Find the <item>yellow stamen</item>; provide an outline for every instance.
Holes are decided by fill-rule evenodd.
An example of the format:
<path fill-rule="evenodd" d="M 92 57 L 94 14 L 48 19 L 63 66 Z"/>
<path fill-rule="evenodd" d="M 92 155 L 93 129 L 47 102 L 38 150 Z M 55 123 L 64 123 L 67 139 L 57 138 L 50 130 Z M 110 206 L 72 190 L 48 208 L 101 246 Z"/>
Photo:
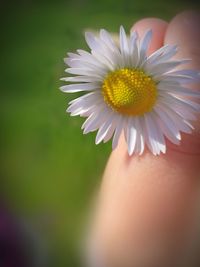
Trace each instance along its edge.
<path fill-rule="evenodd" d="M 105 79 L 102 86 L 102 92 L 104 97 L 104 101 L 116 111 L 123 114 L 128 115 L 141 115 L 147 112 L 151 111 L 151 110 L 155 103 L 157 98 L 157 90 L 155 81 L 141 70 L 137 69 L 122 68 L 113 72 L 109 73 Z"/>

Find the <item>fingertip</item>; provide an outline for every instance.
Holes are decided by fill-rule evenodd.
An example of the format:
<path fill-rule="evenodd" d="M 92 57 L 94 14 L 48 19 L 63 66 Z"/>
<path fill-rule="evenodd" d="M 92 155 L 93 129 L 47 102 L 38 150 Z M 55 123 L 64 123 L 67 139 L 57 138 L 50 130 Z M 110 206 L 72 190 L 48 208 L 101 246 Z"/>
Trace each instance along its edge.
<path fill-rule="evenodd" d="M 174 17 L 169 24 L 166 33 L 164 40 L 166 44 L 174 44 L 178 46 L 178 53 L 173 57 L 178 59 L 187 58 L 192 59 L 186 66 L 182 66 L 182 68 L 190 68 L 198 71 L 200 68 L 200 34 L 199 30 L 200 26 L 200 12 L 193 10 L 187 10 L 182 12 L 181 12 Z M 199 157 L 200 145 L 200 123 L 199 125 L 200 118 L 197 113 L 197 120 L 192 123 L 195 128 L 192 134 L 188 135 L 189 134 L 182 134 L 182 139 L 181 144 L 179 147 L 170 144 L 170 149 L 178 150 L 184 153 L 193 155 Z M 187 85 L 188 87 L 199 91 L 200 85 L 199 82 Z"/>
<path fill-rule="evenodd" d="M 153 34 L 151 43 L 149 48 L 149 52 L 150 54 L 161 47 L 163 45 L 165 33 L 167 29 L 168 25 L 169 24 L 165 21 L 161 19 L 157 18 L 146 18 L 142 19 L 137 22 L 132 26 L 131 31 L 137 31 L 139 36 L 141 38 L 148 29 L 151 29 Z"/>
<path fill-rule="evenodd" d="M 199 70 L 200 63 L 199 59 L 200 49 L 199 50 L 200 46 L 199 47 L 200 41 L 200 34 L 199 30 L 200 24 L 200 12 L 195 11 L 191 10 L 187 10 L 189 11 L 184 11 L 176 15 L 171 21 L 167 29 L 164 42 L 166 43 L 173 44 L 177 44 L 179 48 L 179 52 L 177 56 L 178 57 L 182 57 L 182 55 L 186 56 L 193 59 L 193 66 L 197 67 Z"/>

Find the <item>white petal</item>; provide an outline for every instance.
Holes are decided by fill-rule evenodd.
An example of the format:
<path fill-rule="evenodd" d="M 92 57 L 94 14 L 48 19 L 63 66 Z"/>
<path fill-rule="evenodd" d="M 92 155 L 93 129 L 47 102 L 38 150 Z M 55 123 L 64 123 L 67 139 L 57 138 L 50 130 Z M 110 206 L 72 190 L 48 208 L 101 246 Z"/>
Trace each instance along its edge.
<path fill-rule="evenodd" d="M 71 64 L 74 64 L 75 66 L 76 67 L 87 67 L 91 68 L 95 67 L 97 69 L 108 70 L 107 66 L 102 64 L 102 63 L 97 60 L 92 54 L 90 59 L 89 56 L 83 55 L 85 56 L 80 56 L 80 58 L 76 58 L 71 60 Z M 70 66 L 73 67 L 74 67 L 74 66 Z"/>
<path fill-rule="evenodd" d="M 97 66 L 99 65 L 95 64 L 95 60 L 93 63 L 85 61 L 84 61 L 81 59 L 76 59 L 72 60 L 70 67 L 75 68 L 84 68 L 82 69 L 86 68 L 91 71 L 102 75 L 102 76 L 106 76 L 106 75 L 108 72 L 108 68 L 107 68 L 103 66 Z"/>
<path fill-rule="evenodd" d="M 80 55 L 81 57 L 80 58 L 84 61 L 92 63 L 96 62 L 94 63 L 98 66 L 103 66 L 104 68 L 107 67 L 106 62 L 99 61 L 94 55 L 86 51 L 79 49 L 77 51 Z"/>
<path fill-rule="evenodd" d="M 76 109 L 80 107 L 84 109 L 85 108 L 92 106 L 95 102 L 96 103 L 98 104 L 100 101 L 103 102 L 103 100 L 101 96 L 98 91 L 96 92 L 88 93 L 69 102 L 69 108 L 67 110 L 67 112 L 71 112 Z"/>
<path fill-rule="evenodd" d="M 140 59 L 139 52 L 139 48 L 137 43 L 138 41 L 138 35 L 136 31 L 132 31 L 134 32 L 131 32 L 130 41 L 130 59 L 131 65 L 133 68 L 138 66 L 139 60 Z"/>
<path fill-rule="evenodd" d="M 117 46 L 113 40 L 111 36 L 106 30 L 102 29 L 101 31 L 100 29 L 100 37 L 112 51 L 116 52 L 118 50 L 118 53 L 119 51 L 118 49 Z"/>
<path fill-rule="evenodd" d="M 156 74 L 153 76 L 154 80 L 161 82 L 163 81 L 168 82 L 176 82 L 182 84 L 193 83 L 198 81 L 198 79 L 191 76 L 181 75 L 170 75 L 172 74 L 168 72 L 166 73 L 160 73 Z"/>
<path fill-rule="evenodd" d="M 191 133 L 191 129 L 183 118 L 179 115 L 178 114 L 173 112 L 163 104 L 161 104 L 163 105 L 158 107 L 162 110 L 163 114 L 164 112 L 175 126 L 176 124 L 176 126 L 179 132 L 180 131 L 187 133 Z"/>
<path fill-rule="evenodd" d="M 189 97 L 198 98 L 196 99 L 200 98 L 200 92 L 198 91 L 194 91 L 189 88 L 178 86 L 174 86 L 174 89 L 173 86 L 172 86 L 168 88 L 167 87 L 167 86 L 162 87 L 160 86 L 157 87 L 161 90 L 159 93 L 159 94 L 163 95 L 161 94 L 167 93 L 165 94 L 170 94 L 182 97 L 187 96 Z"/>
<path fill-rule="evenodd" d="M 105 121 L 100 127 L 96 136 L 95 143 L 98 144 L 105 138 L 108 132 L 112 125 L 112 121 L 114 116 L 114 113 L 112 112 L 109 113 L 111 114 L 108 114 Z"/>
<path fill-rule="evenodd" d="M 94 34 L 90 32 L 86 32 L 85 35 L 85 39 L 87 43 L 91 50 L 95 50 L 99 51 L 101 48 L 100 44 L 99 43 L 98 41 L 97 43 L 97 39 Z"/>
<path fill-rule="evenodd" d="M 182 64 L 188 63 L 190 60 L 186 59 L 188 60 L 182 60 L 172 61 L 164 62 L 152 65 L 146 66 L 145 65 L 145 70 L 151 75 L 157 75 L 168 72 L 170 70 Z"/>
<path fill-rule="evenodd" d="M 200 77 L 200 72 L 196 70 L 186 69 L 181 70 L 171 71 L 167 74 L 172 75 L 179 76 L 190 77 L 198 81 L 199 81 Z"/>
<path fill-rule="evenodd" d="M 83 123 L 84 127 L 83 134 L 87 134 L 87 133 L 95 131 L 99 128 L 100 124 L 99 121 L 102 117 L 101 118 L 101 113 L 100 115 L 97 111 L 96 113 L 92 113 L 92 115 L 90 115 L 84 123 L 84 125 Z M 82 127 L 83 129 L 83 126 Z"/>
<path fill-rule="evenodd" d="M 168 132 L 172 132 L 175 137 L 179 140 L 181 140 L 181 136 L 179 130 L 176 125 L 166 112 L 164 111 L 163 110 L 160 106 L 156 105 L 154 108 L 154 109 L 156 113 L 160 118 L 162 122 L 166 125 L 166 128 L 170 131 Z"/>
<path fill-rule="evenodd" d="M 168 57 L 170 58 L 171 57 L 177 53 L 177 49 L 173 46 L 171 46 L 167 44 L 167 45 L 164 46 L 157 50 L 148 57 L 144 63 L 148 66 L 149 65 L 154 64 L 160 62 L 162 62 L 162 58 L 165 57 L 165 58 Z"/>
<path fill-rule="evenodd" d="M 114 118 L 113 116 L 112 124 L 108 131 L 107 132 L 107 133 L 103 140 L 104 142 L 105 143 L 111 139 L 113 135 L 116 128 L 116 127 L 118 120 L 118 114 L 115 114 Z"/>
<path fill-rule="evenodd" d="M 100 62 L 108 67 L 110 71 L 114 71 L 115 67 L 114 63 L 112 61 L 111 57 L 106 57 L 104 53 L 104 55 L 100 53 L 93 50 L 91 52 L 94 57 Z"/>
<path fill-rule="evenodd" d="M 151 114 L 157 122 L 157 123 L 159 127 L 163 133 L 167 138 L 170 141 L 174 144 L 179 145 L 180 143 L 180 134 L 176 135 L 178 134 L 174 133 L 174 130 L 168 127 L 168 126 L 164 121 L 159 115 L 157 112 L 153 111 L 152 110 Z"/>
<path fill-rule="evenodd" d="M 144 36 L 140 43 L 140 64 L 138 65 L 142 65 L 146 59 L 147 55 L 147 51 L 150 44 L 150 42 L 152 38 L 152 30 L 148 30 L 144 35 Z"/>
<path fill-rule="evenodd" d="M 149 142 L 151 144 L 150 147 L 152 149 L 152 153 L 156 155 L 159 155 L 161 151 L 162 152 L 165 153 L 166 151 L 166 146 L 165 141 L 163 135 L 158 126 L 156 122 L 151 115 L 151 113 L 148 113 L 144 115 L 145 119 L 145 121 L 147 129 Z"/>
<path fill-rule="evenodd" d="M 196 112 L 200 112 L 200 104 L 188 99 L 180 97 L 180 96 L 175 95 L 173 96 L 177 99 L 175 100 L 178 100 L 184 103 L 185 104 L 186 104 L 192 107 Z"/>
<path fill-rule="evenodd" d="M 116 127 L 113 138 L 112 144 L 112 148 L 113 150 L 117 147 L 119 138 L 121 134 L 123 127 L 123 119 L 124 119 L 122 115 L 119 115 L 118 121 Z"/>
<path fill-rule="evenodd" d="M 124 29 L 121 25 L 120 30 L 120 49 L 124 62 L 124 66 L 129 66 L 129 47 L 128 40 Z"/>
<path fill-rule="evenodd" d="M 87 52 L 83 50 L 77 50 L 77 52 L 82 56 L 79 58 L 74 60 L 80 60 L 84 62 L 90 63 L 101 69 L 108 70 L 106 71 L 110 70 L 110 69 L 109 65 L 108 65 L 106 60 L 103 58 L 104 60 L 102 61 L 101 59 L 101 61 L 95 56 L 94 55 Z"/>
<path fill-rule="evenodd" d="M 185 107 L 185 104 L 178 102 L 175 100 L 174 99 L 173 104 L 171 100 L 170 102 L 166 101 L 164 99 L 160 102 L 161 106 L 162 104 L 167 105 L 167 107 L 173 111 L 174 112 L 178 113 L 183 119 L 190 120 L 196 120 L 197 118 L 194 113 L 194 109 L 189 106 Z"/>
<path fill-rule="evenodd" d="M 141 118 L 135 117 L 135 126 L 137 130 L 136 143 L 135 149 L 135 153 L 138 153 L 140 156 L 144 152 L 145 142 L 144 140 L 146 140 L 146 132 L 145 132 L 146 130 L 144 126 L 145 126 L 144 119 L 144 117 L 143 116 L 139 117 Z"/>
<path fill-rule="evenodd" d="M 162 107 L 169 116 L 170 116 L 171 120 L 173 120 L 176 124 L 180 131 L 187 133 L 191 133 L 193 128 L 193 126 L 179 115 L 180 114 L 175 113 L 165 105 L 162 105 Z"/>
<path fill-rule="evenodd" d="M 149 120 L 149 118 L 147 114 L 144 115 L 146 129 L 147 133 L 147 135 L 146 142 L 149 149 L 154 155 L 157 155 L 159 151 L 158 150 L 157 145 L 155 139 L 156 141 L 155 131 L 154 133 L 153 129 L 154 131 L 153 126 Z"/>
<path fill-rule="evenodd" d="M 92 51 L 91 50 L 92 55 L 98 59 L 98 60 L 104 64 L 106 64 L 109 69 L 113 71 L 116 63 L 116 58 L 114 57 L 113 56 L 110 50 L 102 41 L 102 40 L 96 37 L 91 33 L 89 33 L 87 32 L 85 36 L 86 36 L 86 40 L 88 44 Z"/>
<path fill-rule="evenodd" d="M 119 67 L 119 68 L 123 67 L 123 64 L 122 55 L 121 55 L 118 47 L 113 40 L 111 36 L 106 30 L 102 29 L 100 32 L 100 37 L 103 42 L 107 47 L 110 51 L 110 58 L 111 58 L 114 65 L 115 65 L 115 69 Z"/>
<path fill-rule="evenodd" d="M 75 116 L 79 115 L 82 116 L 80 115 L 87 113 L 85 112 L 90 112 L 91 113 L 94 108 L 94 106 L 89 106 L 91 107 L 81 108 L 82 107 L 77 108 L 70 112 L 70 116 Z M 68 109 L 67 112 L 69 112 Z"/>
<path fill-rule="evenodd" d="M 96 101 L 100 98 L 102 98 L 102 95 L 100 91 L 93 91 L 95 92 L 91 92 L 81 96 L 69 102 L 69 104 L 77 103 L 81 103 L 82 101 L 82 103 L 86 101 L 89 103 L 87 104 L 93 103 L 91 102 Z"/>
<path fill-rule="evenodd" d="M 90 115 L 83 124 L 82 127 L 82 129 L 84 129 L 83 133 L 86 134 L 93 131 L 97 130 L 102 124 L 106 119 L 107 113 L 105 112 L 103 107 L 98 107 L 95 112 Z"/>
<path fill-rule="evenodd" d="M 99 78 L 90 76 L 74 76 L 72 77 L 67 77 L 59 79 L 67 82 L 96 82 L 101 81 L 99 82 L 103 81 L 103 78 Z"/>
<path fill-rule="evenodd" d="M 130 116 L 128 119 L 127 129 L 126 134 L 126 138 L 128 147 L 128 151 L 129 155 L 132 155 L 133 152 L 135 147 L 136 141 L 137 129 L 135 127 L 134 118 Z"/>
<path fill-rule="evenodd" d="M 129 50 L 129 47 L 127 38 L 126 33 L 123 27 L 124 26 L 120 26 L 120 47 L 122 55 L 124 53 L 128 54 Z"/>
<path fill-rule="evenodd" d="M 66 54 L 68 55 L 70 59 L 79 58 L 80 56 L 78 54 L 69 52 L 69 53 Z M 64 58 L 64 62 L 67 61 L 65 60 L 69 58 Z"/>
<path fill-rule="evenodd" d="M 71 93 L 85 91 L 90 91 L 95 90 L 100 88 L 100 84 L 98 83 L 83 83 L 79 84 L 71 84 L 59 87 L 61 91 Z"/>
<path fill-rule="evenodd" d="M 81 128 L 82 129 L 84 129 L 83 133 L 85 134 L 91 132 L 95 131 L 95 130 L 99 129 L 100 126 L 104 123 L 106 119 L 108 114 L 109 114 L 110 110 L 103 102 L 102 104 L 97 107 L 96 108 L 96 109 L 86 120 L 83 124 Z"/>
<path fill-rule="evenodd" d="M 171 60 L 171 58 L 175 55 L 176 55 L 178 50 L 176 45 L 169 45 L 168 44 L 167 49 L 164 50 L 162 56 L 161 56 L 155 61 L 154 60 L 154 64 L 155 62 L 159 63 L 165 62 L 169 60 Z"/>
<path fill-rule="evenodd" d="M 65 59 L 65 64 L 69 66 L 70 67 L 79 67 L 79 64 L 75 63 L 77 62 L 73 63 L 74 62 L 73 59 L 69 58 L 65 58 L 64 61 Z"/>
<path fill-rule="evenodd" d="M 94 112 L 95 110 L 96 112 L 97 107 L 102 104 L 102 100 L 100 99 L 94 102 L 89 104 L 85 103 L 75 103 L 70 106 L 67 110 L 67 112 L 71 113 L 71 117 L 72 116 L 80 115 L 81 116 L 86 113 L 86 112 L 90 114 Z"/>
<path fill-rule="evenodd" d="M 104 73 L 101 73 L 100 71 L 97 73 L 91 70 L 92 69 L 84 68 L 67 68 L 65 71 L 71 74 L 80 75 L 91 76 L 96 77 L 102 79 L 103 76 L 104 78 Z"/>
<path fill-rule="evenodd" d="M 188 99 L 183 98 L 179 97 L 176 95 L 171 95 L 160 92 L 159 91 L 158 101 L 161 101 L 163 103 L 167 103 L 169 105 L 176 105 L 176 103 L 180 103 L 179 104 L 184 106 L 182 107 L 188 108 L 194 112 L 196 112 L 200 111 L 200 104 L 197 103 Z"/>

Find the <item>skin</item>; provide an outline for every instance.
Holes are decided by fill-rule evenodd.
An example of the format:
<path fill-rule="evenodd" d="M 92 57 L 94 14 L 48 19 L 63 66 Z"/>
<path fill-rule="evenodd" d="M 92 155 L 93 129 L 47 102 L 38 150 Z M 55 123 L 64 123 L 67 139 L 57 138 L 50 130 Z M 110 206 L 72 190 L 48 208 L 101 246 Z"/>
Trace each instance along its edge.
<path fill-rule="evenodd" d="M 200 173 L 200 126 L 199 119 L 195 124 L 196 129 L 192 135 L 182 135 L 181 146 L 176 146 L 168 142 L 166 154 L 155 157 L 148 150 L 141 156 L 128 156 L 126 143 L 122 135 L 118 146 L 111 154 L 106 167 L 100 191 L 93 230 L 93 238 L 98 246 L 101 247 L 101 252 L 105 261 L 105 267 L 165 267 L 192 266 L 191 260 L 195 257 L 190 255 L 192 243 L 197 242 L 197 232 L 198 204 Z M 148 28 L 153 29 L 153 39 L 150 46 L 149 53 L 153 52 L 164 44 L 178 44 L 180 48 L 176 58 L 191 58 L 193 62 L 186 66 L 195 69 L 200 69 L 200 35 L 199 31 L 200 23 L 200 14 L 188 11 L 179 14 L 168 23 L 160 19 L 154 18 L 148 18 L 138 21 L 130 30 L 137 30 L 141 37 Z M 200 88 L 198 84 L 195 89 Z"/>

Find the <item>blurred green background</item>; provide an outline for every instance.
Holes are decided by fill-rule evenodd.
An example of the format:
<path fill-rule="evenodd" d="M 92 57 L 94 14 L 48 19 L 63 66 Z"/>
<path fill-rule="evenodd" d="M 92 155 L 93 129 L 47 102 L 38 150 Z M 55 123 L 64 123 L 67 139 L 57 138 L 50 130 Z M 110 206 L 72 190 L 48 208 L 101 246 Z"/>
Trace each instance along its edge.
<path fill-rule="evenodd" d="M 103 28 L 116 32 L 121 24 L 128 30 L 135 21 L 147 16 L 154 16 L 168 20 L 174 16 L 178 11 L 184 9 L 188 4 L 174 1 L 122 0 L 103 0 L 99 1 L 85 0 L 72 0 L 70 1 L 20 1 L 12 2 L 6 1 L 1 4 L 1 57 L 0 71 L 1 99 L 0 109 L 1 125 L 1 194 L 7 201 L 12 209 L 35 225 L 40 228 L 41 238 L 48 244 L 49 260 L 48 266 L 57 267 L 68 266 L 72 267 L 80 266 L 77 246 L 86 213 L 92 194 L 100 182 L 102 173 L 111 148 L 110 143 L 94 146 L 95 133 L 83 136 L 80 128 L 83 120 L 77 117 L 71 118 L 65 111 L 68 102 L 78 95 L 65 95 L 58 90 L 61 83 L 58 79 L 64 75 L 64 67 L 63 59 L 68 51 L 74 51 L 79 48 L 86 48 L 83 33 L 86 28 L 98 29 Z"/>

